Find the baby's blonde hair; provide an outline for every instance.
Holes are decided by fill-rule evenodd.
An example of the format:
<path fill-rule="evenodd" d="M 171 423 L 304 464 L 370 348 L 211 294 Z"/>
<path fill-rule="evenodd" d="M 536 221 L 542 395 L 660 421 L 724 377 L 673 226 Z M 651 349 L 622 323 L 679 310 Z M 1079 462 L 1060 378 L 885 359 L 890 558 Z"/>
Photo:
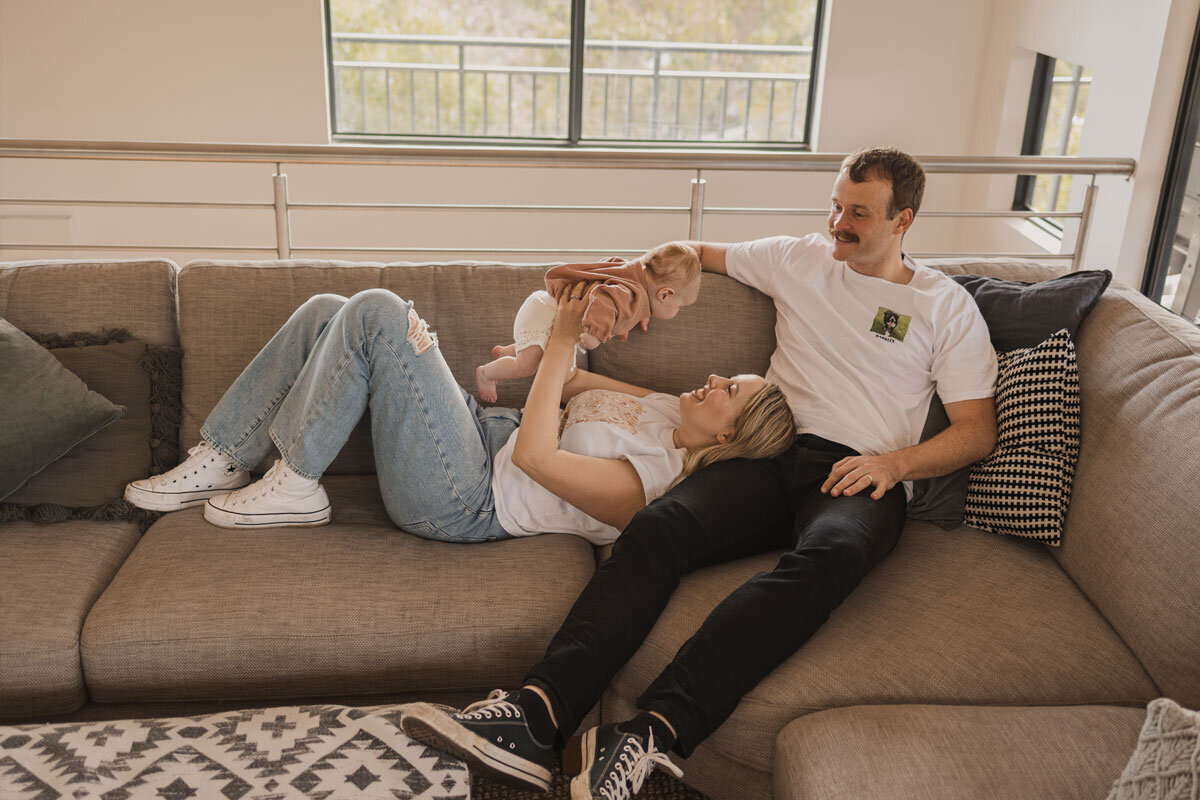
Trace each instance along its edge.
<path fill-rule="evenodd" d="M 677 241 L 661 245 L 640 256 L 638 261 L 642 263 L 646 272 L 656 285 L 677 287 L 688 284 L 700 277 L 701 265 L 699 255 L 696 249 L 687 243 Z"/>
<path fill-rule="evenodd" d="M 684 467 L 677 481 L 708 465 L 733 458 L 765 459 L 774 457 L 784 452 L 793 442 L 796 436 L 796 429 L 793 414 L 784 394 L 778 385 L 768 381 L 747 403 L 735 423 L 735 433 L 729 441 L 703 448 L 689 449 L 684 458 Z"/>

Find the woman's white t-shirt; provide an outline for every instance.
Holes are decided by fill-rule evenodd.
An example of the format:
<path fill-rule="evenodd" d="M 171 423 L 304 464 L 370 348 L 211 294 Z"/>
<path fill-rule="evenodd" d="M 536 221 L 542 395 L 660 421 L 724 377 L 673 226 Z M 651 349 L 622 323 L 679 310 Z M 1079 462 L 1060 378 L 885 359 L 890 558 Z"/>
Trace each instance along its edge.
<path fill-rule="evenodd" d="M 627 460 L 635 469 L 643 485 L 647 503 L 665 494 L 682 470 L 685 450 L 674 446 L 673 433 L 681 422 L 679 397 L 656 393 L 640 398 L 609 390 L 588 390 L 568 401 L 560 422 L 560 449 L 587 456 Z M 589 516 L 540 485 L 511 462 L 516 439 L 515 432 L 494 459 L 492 483 L 498 522 L 514 537 L 553 532 L 576 534 L 597 545 L 609 544 L 617 538 L 620 531 Z"/>
<path fill-rule="evenodd" d="M 906 285 L 859 274 L 844 262 L 833 260 L 831 242 L 818 233 L 801 238 L 778 236 L 730 245 L 726 255 L 727 274 L 773 298 L 776 310 L 776 345 L 766 377 L 784 390 L 801 433 L 812 433 L 872 456 L 918 444 L 935 390 L 944 403 L 993 397 L 998 363 L 985 322 L 971 294 L 942 272 L 907 262 L 914 275 Z M 911 481 L 903 482 L 911 499 Z"/>

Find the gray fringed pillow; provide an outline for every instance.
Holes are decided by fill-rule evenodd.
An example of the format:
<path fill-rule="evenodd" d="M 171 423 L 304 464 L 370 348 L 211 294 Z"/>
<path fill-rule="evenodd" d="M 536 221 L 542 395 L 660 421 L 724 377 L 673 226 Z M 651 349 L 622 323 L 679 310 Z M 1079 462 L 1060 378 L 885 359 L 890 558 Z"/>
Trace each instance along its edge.
<path fill-rule="evenodd" d="M 0 362 L 3 366 L 3 376 L 0 380 L 0 442 L 0 499 L 6 498 L 33 477 L 80 443 L 123 415 L 126 409 L 93 390 L 43 347 L 6 320 L 0 319 Z"/>
<path fill-rule="evenodd" d="M 127 413 L 52 463 L 0 504 L 0 521 L 25 519 L 45 524 L 75 519 L 136 520 L 145 527 L 159 515 L 136 509 L 122 499 L 124 483 L 173 467 L 177 461 L 177 434 L 180 414 L 181 352 L 178 347 L 152 346 L 135 339 L 126 329 L 60 334 L 29 334 L 42 353 L 47 353 L 101 394 L 127 407 Z"/>

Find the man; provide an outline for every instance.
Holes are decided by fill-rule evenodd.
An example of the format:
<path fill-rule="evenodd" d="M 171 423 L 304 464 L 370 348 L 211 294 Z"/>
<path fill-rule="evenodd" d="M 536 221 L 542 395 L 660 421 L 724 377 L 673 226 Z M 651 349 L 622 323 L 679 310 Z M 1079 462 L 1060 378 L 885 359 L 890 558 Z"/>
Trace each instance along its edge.
<path fill-rule="evenodd" d="M 545 790 L 554 756 L 647 635 L 685 572 L 770 549 L 789 548 L 773 571 L 754 576 L 722 601 L 637 702 L 642 713 L 630 721 L 593 728 L 582 737 L 581 771 L 571 784 L 573 800 L 629 797 L 657 764 L 680 774 L 663 753 L 671 748 L 684 758 L 731 714 L 742 696 L 801 646 L 899 539 L 912 480 L 945 474 L 987 456 L 996 443 L 994 392 L 997 364 L 985 324 L 970 295 L 947 276 L 907 260 L 900 245 L 921 204 L 925 173 L 910 156 L 892 148 L 870 148 L 848 156 L 834 184 L 826 237 L 775 237 L 737 244 L 696 243 L 704 270 L 729 275 L 773 297 L 777 312 L 777 345 L 767 377 L 782 387 L 796 416 L 799 434 L 791 450 L 772 460 L 732 460 L 697 472 L 633 517 L 520 690 L 499 692 L 457 714 L 417 705 L 402 720 L 405 733 L 460 756 L 497 779 Z M 943 402 L 951 426 L 926 442 L 918 443 L 934 390 Z"/>

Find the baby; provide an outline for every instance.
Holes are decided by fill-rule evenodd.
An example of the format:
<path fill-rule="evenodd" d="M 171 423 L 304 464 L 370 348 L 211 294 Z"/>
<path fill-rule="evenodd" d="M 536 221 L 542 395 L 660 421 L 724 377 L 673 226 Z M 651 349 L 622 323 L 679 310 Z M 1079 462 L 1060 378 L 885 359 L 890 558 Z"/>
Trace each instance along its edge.
<path fill-rule="evenodd" d="M 496 402 L 498 380 L 527 377 L 536 373 L 552 328 L 561 294 L 579 281 L 599 282 L 592 292 L 583 316 L 584 330 L 579 343 L 589 350 L 615 336 L 626 342 L 630 330 L 639 325 L 646 331 L 649 318 L 672 319 L 681 308 L 695 303 L 699 291 L 701 267 L 696 249 L 682 241 L 660 245 L 630 262 L 619 259 L 599 263 L 563 265 L 551 268 L 546 275 L 547 290 L 534 291 L 522 304 L 514 319 L 514 344 L 492 348 L 494 360 L 476 368 L 477 394 L 486 402 Z"/>

